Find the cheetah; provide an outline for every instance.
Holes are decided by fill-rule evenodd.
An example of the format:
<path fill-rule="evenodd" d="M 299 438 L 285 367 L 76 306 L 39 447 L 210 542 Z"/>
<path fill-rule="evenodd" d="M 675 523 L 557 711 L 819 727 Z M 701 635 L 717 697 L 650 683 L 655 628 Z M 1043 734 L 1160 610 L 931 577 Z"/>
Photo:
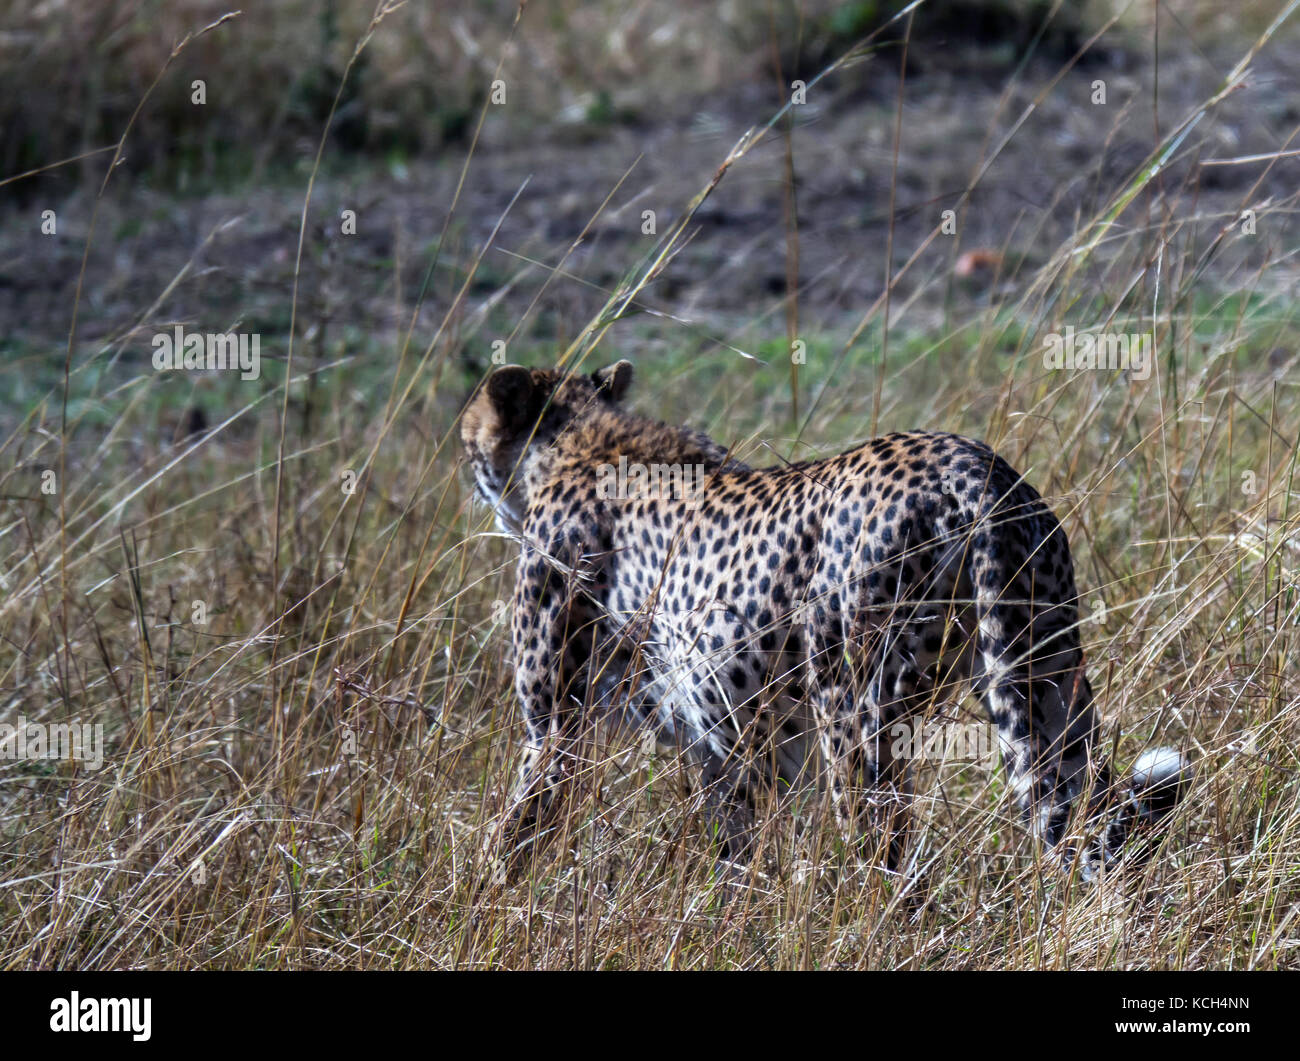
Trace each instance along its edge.
<path fill-rule="evenodd" d="M 973 688 L 991 719 L 1010 788 L 1030 830 L 1066 869 L 1077 863 L 1085 880 L 1151 844 L 1127 844 L 1131 833 L 1165 819 L 1186 787 L 1188 766 L 1177 750 L 1146 751 L 1124 782 L 1102 761 L 1098 721 L 1078 639 L 1078 600 L 1067 536 L 1039 494 L 987 445 L 958 435 L 925 430 L 886 434 L 833 457 L 753 469 L 701 432 L 647 419 L 623 407 L 634 367 L 622 360 L 590 375 L 509 365 L 492 371 L 462 411 L 461 433 L 480 497 L 519 547 L 511 626 L 515 684 L 527 737 L 518 783 L 503 821 L 509 851 L 538 842 L 572 785 L 582 736 L 593 723 L 617 716 L 676 744 L 697 769 L 708 820 L 723 860 L 744 865 L 752 855 L 755 805 L 761 792 L 826 792 L 838 827 L 851 840 L 874 836 L 885 865 L 897 870 L 907 841 L 908 764 L 894 733 Z M 1080 830 L 1070 827 L 1080 797 L 1088 802 Z"/>

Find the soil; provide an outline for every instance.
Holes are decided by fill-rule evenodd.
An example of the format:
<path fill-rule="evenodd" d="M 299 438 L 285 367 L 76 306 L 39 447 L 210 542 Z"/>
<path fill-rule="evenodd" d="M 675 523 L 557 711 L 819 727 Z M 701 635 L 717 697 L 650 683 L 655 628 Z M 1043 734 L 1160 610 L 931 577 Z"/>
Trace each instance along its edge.
<path fill-rule="evenodd" d="M 970 60 L 912 59 L 903 90 L 898 154 L 893 150 L 899 91 L 898 58 L 882 52 L 824 80 L 728 172 L 692 220 L 688 238 L 641 300 L 643 306 L 721 330 L 768 317 L 773 336 L 783 334 L 788 269 L 787 164 L 793 167 L 800 327 L 840 332 L 851 327 L 884 289 L 892 205 L 892 270 L 899 270 L 952 208 L 958 233 L 933 241 L 896 289 L 895 302 L 923 328 L 954 298 L 986 299 L 995 277 L 1005 298 L 1130 179 L 1161 137 L 1216 91 L 1246 45 L 1205 52 L 1175 40 L 1160 60 L 1157 101 L 1150 57 L 1118 48 L 1101 51 L 1051 83 L 1060 66 L 1030 63 L 1018 75 Z M 537 299 L 519 334 L 553 344 L 571 338 L 618 282 L 681 216 L 747 130 L 765 124 L 780 104 L 773 87 L 747 82 L 700 100 L 692 115 L 624 124 L 554 124 L 512 147 L 508 138 L 488 135 L 474 155 L 416 322 L 421 348 L 444 320 L 476 254 L 490 243 L 453 323 L 474 335 L 469 357 L 484 360 L 488 335 L 513 330 Z M 149 336 L 178 322 L 199 330 L 261 329 L 264 353 L 288 332 L 302 206 L 314 145 L 304 143 L 282 161 L 285 171 L 236 190 L 163 191 L 127 174 L 109 180 L 90 245 L 77 322 L 78 359 L 110 346 L 131 359 L 148 357 Z M 449 149 L 436 157 L 360 163 L 329 158 L 312 191 L 299 285 L 298 328 L 326 323 L 388 350 L 409 323 L 464 168 L 465 151 Z M 1300 184 L 1300 158 L 1207 167 L 1207 161 L 1290 150 L 1300 115 L 1300 76 L 1293 45 L 1274 43 L 1255 60 L 1249 80 L 1197 124 L 1169 168 L 1121 215 L 1119 234 L 1150 224 L 1204 244 L 1250 207 L 1292 203 Z M 97 183 L 47 203 L 37 183 L 23 204 L 0 207 L 0 349 L 62 365 Z M 1258 266 L 1296 241 L 1282 210 L 1214 259 L 1202 282 Z M 1028 108 L 1028 114 L 962 203 L 973 176 Z M 57 234 L 41 235 L 42 210 L 55 210 Z M 341 233 L 343 210 L 356 211 L 355 236 Z M 653 211 L 655 235 L 645 233 L 646 211 Z M 1297 277 L 1294 264 L 1269 276 Z M 1105 104 L 1091 101 L 1103 81 Z"/>

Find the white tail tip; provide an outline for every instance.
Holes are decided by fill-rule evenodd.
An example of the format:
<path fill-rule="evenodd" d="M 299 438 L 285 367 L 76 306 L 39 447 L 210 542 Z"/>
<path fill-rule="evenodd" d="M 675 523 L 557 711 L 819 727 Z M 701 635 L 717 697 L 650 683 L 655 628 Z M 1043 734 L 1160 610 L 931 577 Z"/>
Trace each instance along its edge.
<path fill-rule="evenodd" d="M 1161 747 L 1142 752 L 1132 767 L 1131 778 L 1133 793 L 1145 818 L 1159 818 L 1170 812 L 1182 795 L 1191 778 L 1191 767 L 1189 761 L 1177 749 Z"/>

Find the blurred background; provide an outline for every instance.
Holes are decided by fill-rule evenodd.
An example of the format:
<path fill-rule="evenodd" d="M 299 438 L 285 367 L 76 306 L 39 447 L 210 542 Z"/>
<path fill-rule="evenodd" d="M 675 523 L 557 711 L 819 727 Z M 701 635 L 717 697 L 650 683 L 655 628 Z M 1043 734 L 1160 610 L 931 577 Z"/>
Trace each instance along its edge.
<path fill-rule="evenodd" d="M 849 336 L 897 272 L 893 310 L 908 329 L 951 334 L 970 305 L 1010 304 L 1064 240 L 1120 193 L 1176 126 L 1212 95 L 1280 9 L 1273 3 L 1052 4 L 1042 0 L 930 0 L 899 20 L 900 3 L 772 0 L 716 3 L 416 2 L 386 6 L 340 0 L 259 4 L 188 42 L 169 63 L 171 47 L 228 11 L 223 3 L 120 0 L 96 4 L 5 2 L 0 28 L 0 356 L 19 372 L 18 404 L 39 400 L 64 367 L 48 353 L 66 346 L 77 282 L 90 302 L 79 316 L 75 346 L 87 354 L 112 346 L 130 366 L 160 323 L 260 332 L 270 357 L 286 346 L 303 200 L 314 173 L 298 286 L 298 327 L 313 338 L 300 356 L 390 359 L 411 327 L 418 346 L 434 337 L 464 384 L 485 367 L 492 341 L 509 339 L 511 359 L 546 363 L 567 347 L 620 282 L 683 216 L 746 129 L 766 127 L 793 93 L 867 37 L 869 41 L 786 111 L 701 206 L 672 260 L 635 301 L 678 320 L 622 323 L 623 353 L 658 352 L 683 371 L 682 358 L 732 347 L 764 358 L 801 332 L 815 364 L 823 344 Z M 1190 237 L 1192 217 L 1231 221 L 1247 199 L 1277 203 L 1295 195 L 1299 160 L 1209 166 L 1210 162 L 1278 150 L 1300 122 L 1296 25 L 1286 25 L 1253 62 L 1248 80 L 1212 109 L 1126 216 L 1152 223 L 1150 199 Z M 1241 240 L 1214 253 L 1210 276 L 1260 267 L 1275 242 Z M 1127 247 L 1128 224 L 1095 249 L 1102 262 Z M 923 245 L 947 208 L 958 216 L 948 232 Z M 103 186 L 113 147 L 129 126 L 118 168 Z M 783 365 L 755 387 L 770 391 L 787 373 Z M 57 211 L 57 233 L 41 232 L 45 209 Z M 355 235 L 343 235 L 342 211 L 355 211 Z"/>

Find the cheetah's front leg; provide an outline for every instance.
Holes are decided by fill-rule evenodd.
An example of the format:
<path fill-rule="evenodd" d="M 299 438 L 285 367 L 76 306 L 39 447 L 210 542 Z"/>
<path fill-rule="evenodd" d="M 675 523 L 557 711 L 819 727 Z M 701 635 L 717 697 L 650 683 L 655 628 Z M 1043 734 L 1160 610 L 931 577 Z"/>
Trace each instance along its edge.
<path fill-rule="evenodd" d="M 593 634 L 592 613 L 573 576 L 555 570 L 538 557 L 526 555 L 521 560 L 515 593 L 511 640 L 516 663 L 515 683 L 527 736 L 520 772 L 508 809 L 494 839 L 509 875 L 517 871 L 560 817 L 559 813 L 570 791 L 579 759 L 579 743 L 585 721 L 585 680 Z"/>

